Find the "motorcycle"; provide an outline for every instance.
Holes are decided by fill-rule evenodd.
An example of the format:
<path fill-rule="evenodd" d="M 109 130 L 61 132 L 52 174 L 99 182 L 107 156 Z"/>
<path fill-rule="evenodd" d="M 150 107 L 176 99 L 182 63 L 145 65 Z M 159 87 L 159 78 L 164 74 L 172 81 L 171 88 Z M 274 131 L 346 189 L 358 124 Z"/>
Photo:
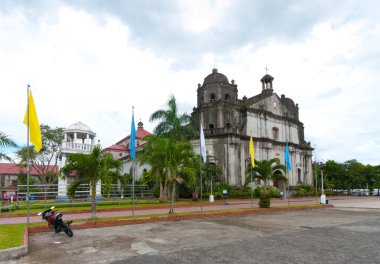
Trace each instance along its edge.
<path fill-rule="evenodd" d="M 43 212 L 39 212 L 38 215 L 42 215 L 42 219 L 46 221 L 47 221 L 49 228 L 56 233 L 60 233 L 61 231 L 65 232 L 67 236 L 72 237 L 73 233 L 70 227 L 72 221 L 70 221 L 64 222 L 62 219 L 63 215 L 62 213 L 58 213 L 52 209 L 56 208 L 53 205 L 51 208 L 46 210 Z"/>

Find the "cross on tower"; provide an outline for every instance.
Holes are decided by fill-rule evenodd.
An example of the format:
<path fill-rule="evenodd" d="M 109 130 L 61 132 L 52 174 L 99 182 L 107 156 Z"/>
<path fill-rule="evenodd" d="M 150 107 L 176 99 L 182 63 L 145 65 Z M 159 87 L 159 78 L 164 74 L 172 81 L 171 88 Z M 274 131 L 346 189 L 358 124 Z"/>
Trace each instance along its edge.
<path fill-rule="evenodd" d="M 267 65 L 264 69 L 266 70 L 266 74 L 267 74 L 269 69 L 268 70 Z"/>

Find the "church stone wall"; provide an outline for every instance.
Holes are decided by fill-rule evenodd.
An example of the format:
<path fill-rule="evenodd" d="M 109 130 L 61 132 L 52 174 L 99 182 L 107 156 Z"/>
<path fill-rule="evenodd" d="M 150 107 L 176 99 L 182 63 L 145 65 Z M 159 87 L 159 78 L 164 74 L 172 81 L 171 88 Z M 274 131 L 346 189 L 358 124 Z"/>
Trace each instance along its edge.
<path fill-rule="evenodd" d="M 204 80 L 203 85 L 198 84 L 198 104 L 191 115 L 203 126 L 206 139 L 206 147 L 208 156 L 222 169 L 223 174 L 221 180 L 231 185 L 244 185 L 246 168 L 250 162 L 249 151 L 249 139 L 251 135 L 254 141 L 255 159 L 260 160 L 278 158 L 281 164 L 285 164 L 284 152 L 287 142 L 289 145 L 292 170 L 287 173 L 291 187 L 303 183 L 311 184 L 312 175 L 311 164 L 312 147 L 304 141 L 304 128 L 298 117 L 298 106 L 291 99 L 284 96 L 279 97 L 273 90 L 273 76 L 265 75 L 261 80 L 263 89 L 261 93 L 250 98 L 244 97 L 238 100 L 237 87 L 233 81 L 229 82 L 226 76 L 214 70 Z M 199 154 L 199 140 L 192 140 L 195 152 Z M 284 183 L 280 183 L 279 187 L 284 188 Z"/>

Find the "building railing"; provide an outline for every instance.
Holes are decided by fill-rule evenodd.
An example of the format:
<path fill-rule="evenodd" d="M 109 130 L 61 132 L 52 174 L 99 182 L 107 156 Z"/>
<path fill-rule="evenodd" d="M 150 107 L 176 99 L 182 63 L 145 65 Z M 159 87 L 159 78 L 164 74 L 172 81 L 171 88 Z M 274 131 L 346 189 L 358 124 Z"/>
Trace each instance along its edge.
<path fill-rule="evenodd" d="M 67 142 L 63 142 L 62 145 L 62 149 L 65 150 L 73 150 L 80 151 L 91 152 L 95 146 L 96 145 L 90 144 L 79 143 Z"/>
<path fill-rule="evenodd" d="M 227 128 L 227 127 L 225 128 L 218 128 L 208 129 L 204 129 L 204 134 L 207 135 L 226 134 L 224 133 L 238 133 L 238 130 L 235 128 L 231 128 L 233 127 Z"/>

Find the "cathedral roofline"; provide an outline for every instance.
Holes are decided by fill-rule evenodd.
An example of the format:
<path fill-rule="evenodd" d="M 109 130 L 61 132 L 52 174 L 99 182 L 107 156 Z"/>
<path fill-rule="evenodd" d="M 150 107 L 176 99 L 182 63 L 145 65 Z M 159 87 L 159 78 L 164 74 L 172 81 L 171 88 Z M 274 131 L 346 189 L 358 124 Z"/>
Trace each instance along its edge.
<path fill-rule="evenodd" d="M 218 72 L 219 71 L 215 68 L 211 71 L 213 72 L 204 78 L 203 86 L 208 84 L 217 83 L 223 83 L 230 84 L 227 77 L 223 74 Z"/>

